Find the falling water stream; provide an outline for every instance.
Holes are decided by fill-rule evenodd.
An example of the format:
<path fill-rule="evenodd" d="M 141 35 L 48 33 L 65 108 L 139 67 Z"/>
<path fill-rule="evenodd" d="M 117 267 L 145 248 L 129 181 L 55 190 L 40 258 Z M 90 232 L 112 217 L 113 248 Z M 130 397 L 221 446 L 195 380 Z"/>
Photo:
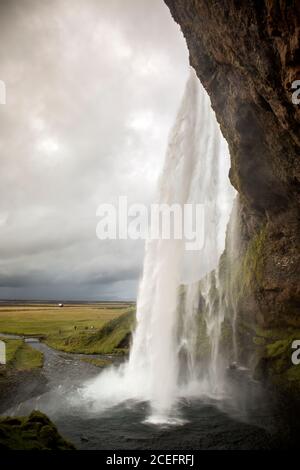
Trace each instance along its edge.
<path fill-rule="evenodd" d="M 98 399 L 102 404 L 104 400 L 125 400 L 131 398 L 148 401 L 150 405 L 149 421 L 156 423 L 169 422 L 176 411 L 176 401 L 190 390 L 201 390 L 202 385 L 199 381 L 201 376 L 195 356 L 196 341 L 195 332 L 195 318 L 199 293 L 196 281 L 206 277 L 206 288 L 209 293 L 211 276 L 208 274 L 217 267 L 219 258 L 225 246 L 225 234 L 234 195 L 234 191 L 228 179 L 229 163 L 228 151 L 210 104 L 208 96 L 192 70 L 190 75 L 178 114 L 170 136 L 163 170 L 158 187 L 158 203 L 163 204 L 202 204 L 204 208 L 203 226 L 204 232 L 203 247 L 197 251 L 185 251 L 185 239 L 149 239 L 146 244 L 143 273 L 137 301 L 137 323 L 128 362 L 120 368 L 107 370 L 84 388 L 83 393 L 86 398 Z M 211 342 L 211 360 L 207 366 L 209 370 L 206 383 L 206 392 L 216 392 L 220 383 L 218 375 L 218 348 L 223 311 L 215 313 L 208 308 L 206 318 L 207 332 Z M 187 283 L 185 306 L 183 317 L 183 332 L 179 331 L 180 317 L 178 309 L 180 284 Z M 180 375 L 179 356 L 182 349 L 186 350 L 187 363 L 184 381 Z"/>

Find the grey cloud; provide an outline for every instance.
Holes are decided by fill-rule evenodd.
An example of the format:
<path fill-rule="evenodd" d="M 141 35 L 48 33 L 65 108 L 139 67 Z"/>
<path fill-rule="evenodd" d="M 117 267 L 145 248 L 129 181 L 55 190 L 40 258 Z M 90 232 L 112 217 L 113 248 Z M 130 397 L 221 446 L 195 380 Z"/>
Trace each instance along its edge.
<path fill-rule="evenodd" d="M 0 297 L 25 298 L 134 298 L 142 267 L 143 247 L 141 243 L 125 242 L 100 242 L 95 236 L 97 207 L 101 202 L 115 202 L 119 195 L 127 195 L 132 202 L 149 203 L 154 198 L 156 181 L 162 164 L 169 130 L 179 103 L 188 71 L 188 55 L 182 35 L 162 0 L 54 0 L 50 1 L 28 0 L 2 0 L 0 4 L 0 79 L 5 81 L 7 89 L 7 105 L 0 105 L 0 268 L 1 280 Z"/>

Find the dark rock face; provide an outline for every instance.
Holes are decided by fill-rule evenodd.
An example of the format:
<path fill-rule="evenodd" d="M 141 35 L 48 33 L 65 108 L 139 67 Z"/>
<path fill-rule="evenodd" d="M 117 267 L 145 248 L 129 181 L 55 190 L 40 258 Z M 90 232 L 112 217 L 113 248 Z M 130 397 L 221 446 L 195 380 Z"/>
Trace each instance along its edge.
<path fill-rule="evenodd" d="M 212 104 L 224 134 L 229 144 L 232 157 L 231 182 L 253 208 L 262 212 L 278 212 L 299 199 L 299 151 L 300 137 L 299 133 L 300 107 L 293 104 L 291 86 L 300 71 L 299 60 L 300 49 L 299 42 L 300 2 L 250 1 L 219 0 L 214 2 L 207 0 L 166 0 L 174 19 L 179 23 L 186 39 L 190 54 L 190 61 L 211 98 Z"/>
<path fill-rule="evenodd" d="M 300 339 L 300 237 L 299 214 L 300 190 L 300 106 L 292 102 L 293 82 L 300 79 L 300 5 L 299 1 L 251 0 L 244 1 L 236 0 L 165 0 L 175 21 L 179 24 L 185 37 L 190 55 L 190 62 L 210 96 L 213 108 L 229 146 L 231 158 L 230 180 L 239 193 L 239 209 L 238 214 L 240 229 L 239 261 L 231 276 L 230 285 L 235 291 L 239 340 L 245 346 L 241 354 L 243 361 L 257 368 L 263 359 L 264 371 L 274 371 L 274 356 L 267 352 L 268 344 L 284 339 L 289 350 L 293 337 Z M 292 363 L 285 361 L 285 368 L 280 373 L 288 370 Z"/>

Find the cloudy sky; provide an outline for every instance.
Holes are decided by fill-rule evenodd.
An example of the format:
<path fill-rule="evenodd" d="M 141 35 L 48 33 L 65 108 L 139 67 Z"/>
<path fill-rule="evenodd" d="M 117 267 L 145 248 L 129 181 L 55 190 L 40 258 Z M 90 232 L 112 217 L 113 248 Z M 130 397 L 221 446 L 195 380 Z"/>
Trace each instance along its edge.
<path fill-rule="evenodd" d="M 96 211 L 99 204 L 115 202 L 120 195 L 128 195 L 129 201 L 149 204 L 154 198 L 156 182 L 162 166 L 169 131 L 176 113 L 188 73 L 188 55 L 184 39 L 162 0 L 0 0 L 0 79 L 6 83 L 7 103 L 0 106 L 0 299 L 134 299 L 143 262 L 143 243 L 131 241 L 99 241 L 96 236 Z"/>

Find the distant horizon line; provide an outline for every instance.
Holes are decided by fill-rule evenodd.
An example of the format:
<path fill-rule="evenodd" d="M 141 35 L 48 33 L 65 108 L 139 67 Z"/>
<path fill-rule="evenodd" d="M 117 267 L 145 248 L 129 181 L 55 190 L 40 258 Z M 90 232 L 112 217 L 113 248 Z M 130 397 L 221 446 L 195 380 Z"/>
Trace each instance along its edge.
<path fill-rule="evenodd" d="M 137 300 L 122 299 L 124 300 L 116 299 L 118 300 L 112 299 L 108 299 L 110 300 L 104 299 L 99 300 L 85 299 L 71 299 L 67 300 L 63 299 L 0 299 L 0 304 L 3 303 L 9 303 L 15 302 L 22 303 L 58 303 L 56 304 L 63 303 L 135 303 L 136 301 Z"/>

